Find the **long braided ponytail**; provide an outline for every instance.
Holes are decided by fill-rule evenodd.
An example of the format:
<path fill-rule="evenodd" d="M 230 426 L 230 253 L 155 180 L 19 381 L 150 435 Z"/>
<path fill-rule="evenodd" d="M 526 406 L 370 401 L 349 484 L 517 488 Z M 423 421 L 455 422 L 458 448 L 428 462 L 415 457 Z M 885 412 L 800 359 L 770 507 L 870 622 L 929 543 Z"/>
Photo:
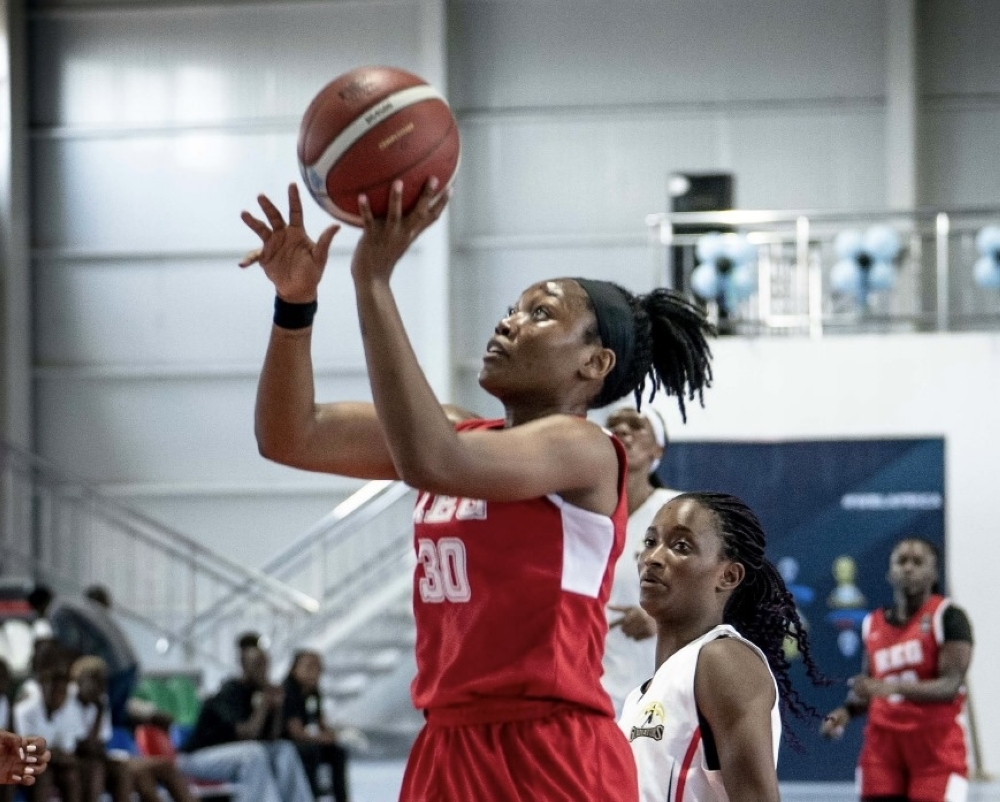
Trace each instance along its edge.
<path fill-rule="evenodd" d="M 724 623 L 730 624 L 764 653 L 778 686 L 782 710 L 787 711 L 802 719 L 818 717 L 818 711 L 802 700 L 792 685 L 789 675 L 790 665 L 784 650 L 785 638 L 793 639 L 802 657 L 808 677 L 814 684 L 825 685 L 830 683 L 820 672 L 813 659 L 807 634 L 791 594 L 777 570 L 765 557 L 766 536 L 756 514 L 741 500 L 728 494 L 700 492 L 683 494 L 681 498 L 691 498 L 714 513 L 719 522 L 725 557 L 741 563 L 746 571 L 744 580 L 730 596 L 723 614 Z"/>

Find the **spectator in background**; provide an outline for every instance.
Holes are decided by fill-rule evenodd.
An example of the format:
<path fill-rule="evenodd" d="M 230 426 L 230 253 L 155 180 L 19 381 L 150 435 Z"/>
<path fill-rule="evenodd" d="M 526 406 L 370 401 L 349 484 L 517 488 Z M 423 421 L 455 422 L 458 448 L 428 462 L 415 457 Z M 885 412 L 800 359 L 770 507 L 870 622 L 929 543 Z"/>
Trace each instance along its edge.
<path fill-rule="evenodd" d="M 216 694 L 205 701 L 193 730 L 177 757 L 177 766 L 183 773 L 200 780 L 236 783 L 240 788 L 234 795 L 234 802 L 304 802 L 311 798 L 310 785 L 297 750 L 291 742 L 280 739 L 283 729 L 282 709 L 284 700 L 282 689 L 270 683 L 268 654 L 257 645 L 248 645 L 240 650 L 242 677 L 225 682 Z"/>
<path fill-rule="evenodd" d="M 53 637 L 53 630 L 47 614 L 55 595 L 46 585 L 36 585 L 27 596 L 27 601 L 35 615 L 32 625 L 32 632 L 35 640 Z"/>
<path fill-rule="evenodd" d="M 87 589 L 83 598 L 75 599 L 54 595 L 48 587 L 38 585 L 28 598 L 38 617 L 34 624 L 37 637 L 53 636 L 74 656 L 88 655 L 100 657 L 108 667 L 108 691 L 111 719 L 114 726 L 129 726 L 128 702 L 137 684 L 139 672 L 139 659 L 128 637 L 110 614 L 110 593 L 99 585 Z"/>
<path fill-rule="evenodd" d="M 238 652 L 242 657 L 242 652 L 248 648 L 265 648 L 261 634 L 255 631 L 247 631 L 240 634 L 237 638 L 236 643 Z"/>
<path fill-rule="evenodd" d="M 36 641 L 32 662 L 32 676 L 22 688 L 14 707 L 15 730 L 22 735 L 32 734 L 46 738 L 51 754 L 50 768 L 26 791 L 30 802 L 45 802 L 51 797 L 53 788 L 58 790 L 61 802 L 97 802 L 103 789 L 105 779 L 103 761 L 77 752 L 77 745 L 83 734 L 83 725 L 77 708 L 69 704 L 70 660 L 65 650 L 51 638 Z"/>
<path fill-rule="evenodd" d="M 348 802 L 347 765 L 348 752 L 338 741 L 337 732 L 325 723 L 319 681 L 322 671 L 321 657 L 316 651 L 300 650 L 294 655 L 292 664 L 283 685 L 284 693 L 284 735 L 294 743 L 301 758 L 314 794 L 317 798 L 331 791 L 336 802 Z M 320 768 L 323 764 L 330 767 L 330 787 L 326 789 L 320 779 Z"/>
<path fill-rule="evenodd" d="M 72 683 L 69 690 L 69 704 L 77 705 L 83 733 L 77 747 L 77 753 L 89 756 L 104 762 L 108 790 L 115 802 L 132 802 L 134 792 L 142 802 L 161 802 L 159 786 L 163 786 L 175 802 L 194 802 L 187 781 L 169 758 L 141 757 L 121 752 L 109 752 L 107 748 L 112 732 L 108 708 L 107 686 L 108 678 L 106 665 L 99 657 L 85 656 L 74 661 L 71 668 Z"/>
<path fill-rule="evenodd" d="M 627 470 L 626 491 L 628 510 L 625 547 L 616 565 L 608 604 L 609 628 L 605 644 L 602 684 L 610 696 L 616 712 L 620 715 L 626 698 L 632 689 L 653 675 L 656 667 L 656 622 L 639 605 L 638 557 L 647 530 L 657 512 L 680 492 L 663 487 L 656 473 L 667 446 L 666 426 L 661 414 L 648 404 L 640 411 L 629 404 L 610 411 L 605 424 L 621 442 L 625 450 Z"/>

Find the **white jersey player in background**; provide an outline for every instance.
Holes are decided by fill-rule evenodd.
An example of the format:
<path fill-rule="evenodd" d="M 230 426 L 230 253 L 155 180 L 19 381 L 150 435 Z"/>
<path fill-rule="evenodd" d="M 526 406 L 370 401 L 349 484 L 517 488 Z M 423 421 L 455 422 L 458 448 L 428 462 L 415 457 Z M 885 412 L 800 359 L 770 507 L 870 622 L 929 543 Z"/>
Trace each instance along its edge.
<path fill-rule="evenodd" d="M 657 410 L 646 404 L 640 411 L 633 406 L 621 406 L 609 412 L 605 425 L 624 444 L 627 460 L 626 490 L 628 506 L 628 517 L 625 548 L 616 565 L 609 603 L 609 631 L 606 639 L 603 667 L 602 685 L 611 697 L 617 716 L 622 712 L 625 697 L 640 683 L 649 676 L 656 664 L 656 623 L 639 605 L 639 587 L 636 577 L 636 560 L 643 547 L 645 533 L 657 511 L 681 491 L 662 487 L 656 473 L 664 455 L 668 440 L 665 423 Z"/>
<path fill-rule="evenodd" d="M 661 508 L 647 531 L 639 561 L 640 606 L 657 622 L 656 673 L 628 696 L 618 724 L 630 742 L 637 763 L 641 802 L 777 802 L 779 795 L 776 767 L 781 730 L 780 706 L 802 716 L 816 715 L 792 689 L 782 645 L 787 636 L 795 639 L 811 680 L 820 681 L 793 599 L 776 569 L 764 556 L 765 534 L 754 513 L 739 498 L 717 493 L 683 493 Z"/>

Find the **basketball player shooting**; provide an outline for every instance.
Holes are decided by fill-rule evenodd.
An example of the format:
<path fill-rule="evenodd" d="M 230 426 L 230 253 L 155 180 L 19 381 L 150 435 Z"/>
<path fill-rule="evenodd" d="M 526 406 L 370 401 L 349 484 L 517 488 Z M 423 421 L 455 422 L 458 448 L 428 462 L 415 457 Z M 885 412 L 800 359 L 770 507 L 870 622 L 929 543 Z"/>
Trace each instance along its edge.
<path fill-rule="evenodd" d="M 627 515 L 624 452 L 618 440 L 585 417 L 588 411 L 649 387 L 676 396 L 681 408 L 710 384 L 709 324 L 698 309 L 666 289 L 638 297 L 611 282 L 566 278 L 538 282 L 525 290 L 496 325 L 486 345 L 478 383 L 505 406 L 503 419 L 451 422 L 423 374 L 403 325 L 390 282 L 395 266 L 416 238 L 440 217 L 449 198 L 431 178 L 412 213 L 402 214 L 403 182 L 392 184 L 388 215 L 376 219 L 365 196 L 358 199 L 364 227 L 350 266 L 373 402 L 315 403 L 311 352 L 312 322 L 335 225 L 311 240 L 304 229 L 298 188 L 290 185 L 288 221 L 266 196 L 258 197 L 264 220 L 244 212 L 241 219 L 260 237 L 262 247 L 242 260 L 243 267 L 259 262 L 276 291 L 274 323 L 259 382 L 255 417 L 258 446 L 264 457 L 296 468 L 368 479 L 399 479 L 419 490 L 414 516 L 417 565 L 414 577 L 417 674 L 410 688 L 414 705 L 425 712 L 426 723 L 409 754 L 401 800 L 455 799 L 502 800 L 560 798 L 636 802 L 636 766 L 600 680 L 608 597 L 615 563 L 623 548 Z"/>

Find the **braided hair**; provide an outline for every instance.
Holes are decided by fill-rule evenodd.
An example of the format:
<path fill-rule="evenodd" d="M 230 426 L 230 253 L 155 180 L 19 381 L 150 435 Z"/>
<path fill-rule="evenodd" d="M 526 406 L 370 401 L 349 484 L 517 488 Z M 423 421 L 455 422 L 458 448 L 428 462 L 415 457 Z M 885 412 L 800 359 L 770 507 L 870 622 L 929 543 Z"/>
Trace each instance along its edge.
<path fill-rule="evenodd" d="M 645 295 L 635 295 L 614 282 L 576 279 L 587 292 L 589 307 L 598 319 L 598 324 L 590 335 L 615 351 L 618 361 L 598 394 L 589 405 L 593 408 L 603 407 L 633 392 L 637 408 L 641 408 L 642 396 L 648 382 L 650 386 L 648 400 L 652 400 L 658 389 L 677 398 L 682 416 L 686 421 L 685 400 L 697 399 L 703 405 L 703 391 L 711 385 L 712 375 L 710 362 L 712 355 L 707 339 L 716 332 L 701 310 L 681 295 L 665 288 L 658 288 Z M 623 300 L 631 312 L 632 330 L 628 337 L 631 347 L 621 352 L 605 333 L 601 318 L 608 305 L 604 301 L 610 296 L 621 294 L 611 302 L 617 305 Z"/>
<path fill-rule="evenodd" d="M 789 711 L 801 719 L 818 717 L 818 712 L 801 698 L 793 687 L 789 676 L 790 664 L 783 650 L 786 638 L 793 640 L 802 656 L 807 674 L 814 684 L 826 686 L 830 682 L 821 674 L 813 659 L 806 630 L 797 610 L 794 599 L 774 565 L 764 555 L 766 536 L 756 515 L 743 501 L 733 496 L 720 493 L 698 492 L 682 494 L 679 498 L 690 498 L 714 513 L 719 524 L 724 556 L 742 564 L 745 569 L 745 576 L 728 600 L 723 613 L 723 621 L 733 627 L 762 651 L 777 683 L 782 711 Z"/>

